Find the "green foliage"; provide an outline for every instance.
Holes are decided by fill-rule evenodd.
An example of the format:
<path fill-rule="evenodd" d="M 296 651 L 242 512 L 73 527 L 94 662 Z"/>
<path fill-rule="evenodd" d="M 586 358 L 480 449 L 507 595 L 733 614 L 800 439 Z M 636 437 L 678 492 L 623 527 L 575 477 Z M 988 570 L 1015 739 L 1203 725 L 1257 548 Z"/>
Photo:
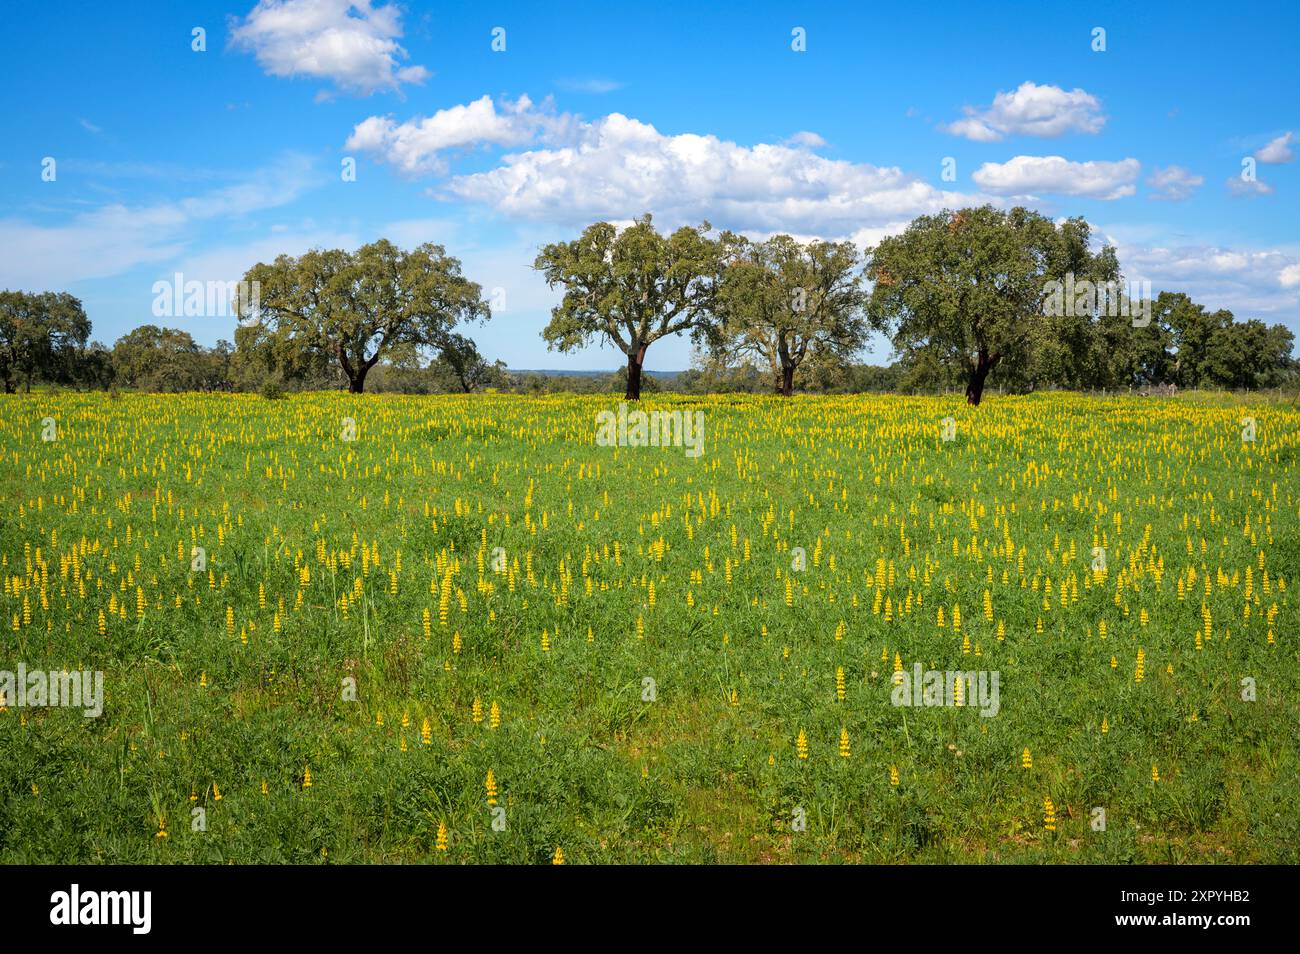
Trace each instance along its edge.
<path fill-rule="evenodd" d="M 259 262 L 244 275 L 244 284 L 259 291 L 254 300 L 241 300 L 241 318 L 250 326 L 244 333 L 249 349 L 264 351 L 263 364 L 300 371 L 304 368 L 336 360 L 354 394 L 363 391 L 367 374 L 387 351 L 399 348 L 432 351 L 446 348 L 454 326 L 462 322 L 490 319 L 490 310 L 481 297 L 481 287 L 462 276 L 459 261 L 447 255 L 443 247 L 427 243 L 407 253 L 383 238 L 353 251 L 315 249 L 298 258 L 282 255 L 269 264 Z"/>
<path fill-rule="evenodd" d="M 89 337 L 91 325 L 79 300 L 67 292 L 31 293 L 5 290 L 0 292 L 0 381 L 5 393 L 13 393 L 17 381 L 21 378 L 29 391 L 34 380 L 69 382 L 77 379 L 77 360 Z"/>
<path fill-rule="evenodd" d="M 197 344 L 187 331 L 150 325 L 142 325 L 117 340 L 111 354 L 114 379 L 125 387 L 152 392 L 176 392 L 230 389 L 231 346 L 222 340 L 211 350 Z"/>
<path fill-rule="evenodd" d="M 811 242 L 805 245 L 787 235 L 778 235 L 758 244 L 739 239 L 733 258 L 726 267 L 718 295 L 717 310 L 723 321 L 711 340 L 715 353 L 753 355 L 769 368 L 777 392 L 787 396 L 792 393 L 796 371 L 810 357 L 832 365 L 853 355 L 864 345 L 868 329 L 862 311 L 866 296 L 862 290 L 858 250 L 850 243 Z"/>
<path fill-rule="evenodd" d="M 639 398 L 641 370 L 649 345 L 663 337 L 689 330 L 698 337 L 709 333 L 715 321 L 714 307 L 725 264 L 737 238 L 725 232 L 717 240 L 708 237 L 711 226 L 683 227 L 665 237 L 655 230 L 649 213 L 621 231 L 606 221 L 588 226 L 578 239 L 546 245 L 535 259 L 534 268 L 542 272 L 551 287 L 562 286 L 565 291 L 542 335 L 550 348 L 568 352 L 584 346 L 594 338 L 617 347 L 628 359 L 627 398 Z"/>
<path fill-rule="evenodd" d="M 259 388 L 258 393 L 264 398 L 268 400 L 281 400 L 286 396 L 281 382 L 276 378 L 272 377 L 268 377 Z"/>
<path fill-rule="evenodd" d="M 593 416 L 618 404 L 614 396 L 352 396 L 333 391 L 272 403 L 249 394 L 0 397 L 1 554 L 7 561 L 4 668 L 103 670 L 106 710 L 97 720 L 70 709 L 9 708 L 0 718 L 0 863 L 547 863 L 559 844 L 571 862 L 1296 862 L 1300 678 L 1294 655 L 1299 411 L 1257 401 L 1013 396 L 974 413 L 954 398 L 647 397 L 653 409 L 705 412 L 705 458 L 692 462 L 677 448 L 602 448 L 591 441 Z M 1001 671 L 1000 714 L 890 704 L 894 655 L 905 665 Z M 508 828 L 493 832 L 484 785 L 492 770 Z M 1092 575 L 1093 538 L 1109 548 L 1107 574 Z M 35 422 L 56 417 L 60 439 L 42 443 Z M 1197 649 L 1203 606 L 1213 615 L 1213 636 Z M 1258 441 L 1242 444 L 1241 416 L 1257 418 Z M 1043 797 L 1056 804 L 1057 832 L 1043 828 Z M 205 546 L 208 572 L 192 570 L 190 546 Z M 1108 831 L 1090 829 L 1092 807 L 1106 807 Z M 955 441 L 938 439 L 945 415 L 958 421 Z M 1241 699 L 1242 676 L 1258 681 L 1257 701 Z M 206 810 L 207 832 L 190 831 L 193 808 Z M 793 808 L 806 810 L 807 831 L 791 831 Z M 1134 682 L 1137 648 L 1145 650 L 1145 680 Z M 357 440 L 340 439 L 345 417 L 358 423 Z M 811 757 L 798 759 L 794 740 L 803 729 Z M 342 698 L 342 679 L 356 679 L 356 702 Z M 792 546 L 806 548 L 804 569 L 793 570 Z M 850 736 L 851 758 L 837 754 L 841 729 Z M 446 853 L 435 847 L 440 822 L 450 834 Z"/>
<path fill-rule="evenodd" d="M 1090 229 L 1085 219 L 1070 219 L 1058 226 L 1044 216 L 1018 207 L 1008 212 L 987 206 L 919 217 L 901 235 L 889 237 L 869 251 L 868 277 L 875 283 L 868 310 L 873 327 L 889 335 L 896 351 L 908 362 L 931 361 L 961 369 L 969 374 L 968 400 L 978 404 L 987 373 L 1004 363 L 1015 373 L 1027 370 L 1034 355 L 1054 367 L 1076 363 L 1086 346 L 1086 316 L 1047 317 L 1044 307 L 1049 280 L 1063 281 L 1068 273 L 1102 284 L 1120 277 L 1113 249 L 1092 253 L 1089 248 Z M 1059 352 L 1054 360 L 1041 355 L 1047 348 Z"/>

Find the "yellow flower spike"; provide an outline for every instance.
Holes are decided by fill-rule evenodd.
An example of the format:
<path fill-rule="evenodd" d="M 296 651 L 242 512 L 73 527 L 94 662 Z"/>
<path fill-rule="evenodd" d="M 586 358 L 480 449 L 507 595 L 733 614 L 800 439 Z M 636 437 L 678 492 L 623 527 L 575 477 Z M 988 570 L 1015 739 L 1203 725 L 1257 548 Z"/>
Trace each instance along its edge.
<path fill-rule="evenodd" d="M 846 759 L 851 757 L 850 741 L 846 727 L 842 727 L 839 742 L 838 752 L 841 757 Z"/>
<path fill-rule="evenodd" d="M 895 787 L 899 785 L 900 779 L 899 772 L 896 766 L 891 764 L 889 771 L 889 777 L 890 785 Z"/>
<path fill-rule="evenodd" d="M 303 782 L 302 783 L 302 788 L 305 789 L 312 787 L 312 774 L 308 765 L 304 770 Z"/>
<path fill-rule="evenodd" d="M 436 850 L 444 852 L 448 850 L 448 834 L 445 822 L 440 820 L 436 838 L 435 846 Z"/>
<path fill-rule="evenodd" d="M 1046 831 L 1055 832 L 1056 828 L 1056 817 L 1053 803 L 1049 797 L 1044 797 L 1044 827 Z"/>
<path fill-rule="evenodd" d="M 805 731 L 801 728 L 799 731 L 796 741 L 797 758 L 804 760 L 808 759 L 808 746 Z"/>
<path fill-rule="evenodd" d="M 562 847 L 558 846 L 557 847 L 552 859 L 552 865 L 562 865 L 566 863 Z"/>
<path fill-rule="evenodd" d="M 423 719 L 420 732 L 422 745 L 430 745 L 432 740 L 431 726 L 427 717 Z"/>
<path fill-rule="evenodd" d="M 1023 751 L 1021 758 L 1021 766 L 1025 769 L 1031 769 L 1033 765 L 1032 757 L 1029 749 L 1027 746 Z"/>
<path fill-rule="evenodd" d="M 489 769 L 486 776 L 485 783 L 485 787 L 487 798 L 487 805 L 492 806 L 497 805 L 497 796 L 498 792 L 496 779 L 493 771 Z"/>

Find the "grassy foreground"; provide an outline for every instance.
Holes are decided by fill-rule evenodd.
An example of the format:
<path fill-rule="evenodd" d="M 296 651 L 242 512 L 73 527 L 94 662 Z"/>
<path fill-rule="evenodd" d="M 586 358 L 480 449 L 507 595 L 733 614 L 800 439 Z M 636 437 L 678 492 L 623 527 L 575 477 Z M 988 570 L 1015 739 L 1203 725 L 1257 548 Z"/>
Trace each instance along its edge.
<path fill-rule="evenodd" d="M 0 862 L 553 862 L 764 862 L 1295 862 L 1300 856 L 1300 681 L 1293 588 L 1300 563 L 1300 412 L 1281 404 L 1050 395 L 996 399 L 970 410 L 957 397 L 651 398 L 644 407 L 704 412 L 703 448 L 598 446 L 597 414 L 619 408 L 613 397 L 183 396 L 0 396 L 0 670 L 102 670 L 105 712 L 11 705 L 0 713 Z M 999 706 L 894 706 L 893 673 L 923 669 L 998 671 Z"/>

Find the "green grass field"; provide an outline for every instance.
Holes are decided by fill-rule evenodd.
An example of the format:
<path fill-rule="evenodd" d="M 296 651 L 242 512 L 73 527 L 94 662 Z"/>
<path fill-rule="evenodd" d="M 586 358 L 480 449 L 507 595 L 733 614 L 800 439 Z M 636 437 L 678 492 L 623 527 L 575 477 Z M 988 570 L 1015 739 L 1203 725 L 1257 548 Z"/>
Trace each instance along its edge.
<path fill-rule="evenodd" d="M 103 671 L 104 714 L 11 703 L 0 715 L 0 862 L 436 862 L 631 862 L 1295 862 L 1300 856 L 1297 615 L 1291 592 L 1300 564 L 1300 412 L 1286 405 L 1218 398 L 1101 400 L 1063 394 L 997 398 L 970 410 L 957 397 L 653 398 L 647 408 L 704 412 L 703 454 L 693 459 L 680 447 L 599 447 L 597 413 L 618 409 L 617 397 L 183 396 L 59 394 L 0 397 L 1 670 Z M 998 672 L 999 708 L 894 705 L 894 673 L 922 669 Z"/>

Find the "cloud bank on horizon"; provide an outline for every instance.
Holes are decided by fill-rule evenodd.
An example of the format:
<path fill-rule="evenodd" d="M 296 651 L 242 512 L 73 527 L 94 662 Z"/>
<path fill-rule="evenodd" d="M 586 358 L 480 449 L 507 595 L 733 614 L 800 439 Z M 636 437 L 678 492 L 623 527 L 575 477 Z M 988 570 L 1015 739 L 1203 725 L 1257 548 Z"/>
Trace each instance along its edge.
<path fill-rule="evenodd" d="M 648 211 L 665 227 L 702 221 L 757 236 L 779 232 L 872 244 L 920 215 L 970 204 L 1026 205 L 1057 217 L 1084 215 L 1118 251 L 1127 276 L 1300 331 L 1300 245 L 1294 234 L 1297 80 L 1267 49 L 1281 31 L 1217 20 L 1216 75 L 1177 66 L 1172 33 L 1206 26 L 1170 3 L 1159 36 L 1117 7 L 1097 9 L 1104 36 L 1062 14 L 1008 27 L 1015 13 L 917 12 L 925 43 L 897 36 L 872 62 L 854 55 L 845 11 L 796 13 L 760 4 L 742 27 L 716 12 L 667 3 L 653 23 L 601 6 L 556 23 L 524 4 L 484 13 L 371 0 L 260 0 L 253 7 L 201 3 L 191 12 L 145 3 L 122 35 L 138 44 L 139 75 L 116 77 L 114 56 L 84 38 L 67 53 L 81 62 L 77 80 L 40 59 L 61 39 L 33 5 L 0 46 L 22 69 L 4 95 L 12 105 L 36 95 L 43 108 L 23 110 L 0 157 L 9 200 L 0 211 L 0 287 L 69 289 L 84 299 L 98 338 L 110 341 L 146 320 L 152 281 L 175 270 L 226 282 L 260 259 L 331 243 L 356 244 L 386 235 L 404 244 L 441 241 L 483 286 L 503 288 L 508 306 L 483 332 L 482 350 L 515 366 L 607 367 L 610 359 L 595 350 L 568 359 L 545 354 L 538 334 L 556 297 L 529 268 L 537 247 L 599 219 L 623 222 Z M 209 343 L 232 332 L 212 321 L 185 328 Z M 688 345 L 662 351 L 668 366 L 685 366 Z M 1223 87 L 1239 81 L 1252 94 L 1244 108 Z M 996 61 L 978 53 L 981 41 L 1001 44 Z M 1296 25 L 1297 14 L 1280 3 L 1275 15 Z M 701 27 L 683 40 L 675 21 Z"/>

